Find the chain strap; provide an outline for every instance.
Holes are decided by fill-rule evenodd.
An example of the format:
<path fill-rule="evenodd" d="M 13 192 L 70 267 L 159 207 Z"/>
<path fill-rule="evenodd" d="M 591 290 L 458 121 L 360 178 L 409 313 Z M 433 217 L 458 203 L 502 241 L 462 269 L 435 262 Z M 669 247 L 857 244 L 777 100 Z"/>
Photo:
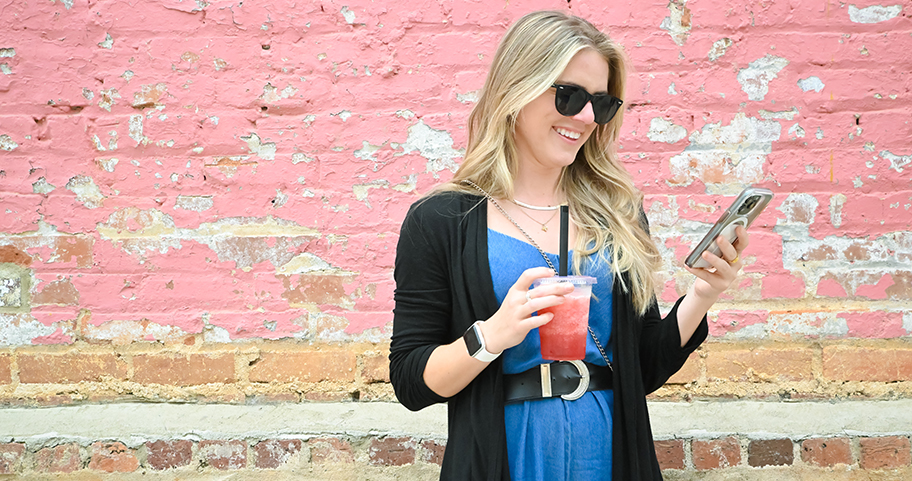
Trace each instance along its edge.
<path fill-rule="evenodd" d="M 530 242 L 539 252 L 545 261 L 552 270 L 556 272 L 558 271 L 543 250 L 533 238 L 510 216 L 507 213 L 494 198 L 483 189 L 473 182 L 467 179 L 461 181 L 469 185 L 482 193 L 484 197 L 492 203 L 504 217 L 510 221 Z M 591 326 L 587 325 L 589 333 L 610 370 L 613 372 L 613 367 L 605 351 L 600 343 Z"/>

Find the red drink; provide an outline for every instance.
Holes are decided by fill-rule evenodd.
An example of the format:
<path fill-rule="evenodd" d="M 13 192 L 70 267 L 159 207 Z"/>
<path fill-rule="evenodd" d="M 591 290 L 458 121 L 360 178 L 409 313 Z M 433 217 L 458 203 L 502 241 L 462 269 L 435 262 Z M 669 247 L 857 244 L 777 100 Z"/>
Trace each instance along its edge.
<path fill-rule="evenodd" d="M 581 360 L 585 358 L 591 288 L 595 280 L 590 277 L 571 277 L 565 278 L 553 277 L 539 280 L 546 282 L 572 282 L 575 286 L 574 292 L 566 296 L 564 304 L 539 310 L 539 315 L 551 311 L 555 317 L 548 323 L 539 328 L 542 358 L 546 360 Z"/>

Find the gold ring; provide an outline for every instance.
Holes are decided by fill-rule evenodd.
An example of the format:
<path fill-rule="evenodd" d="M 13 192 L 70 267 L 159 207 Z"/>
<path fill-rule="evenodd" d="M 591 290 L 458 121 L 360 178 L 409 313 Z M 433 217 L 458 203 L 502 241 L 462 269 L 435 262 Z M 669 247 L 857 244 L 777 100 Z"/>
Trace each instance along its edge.
<path fill-rule="evenodd" d="M 733 264 L 738 262 L 740 258 L 740 255 L 737 255 L 733 260 L 729 261 L 729 264 Z"/>

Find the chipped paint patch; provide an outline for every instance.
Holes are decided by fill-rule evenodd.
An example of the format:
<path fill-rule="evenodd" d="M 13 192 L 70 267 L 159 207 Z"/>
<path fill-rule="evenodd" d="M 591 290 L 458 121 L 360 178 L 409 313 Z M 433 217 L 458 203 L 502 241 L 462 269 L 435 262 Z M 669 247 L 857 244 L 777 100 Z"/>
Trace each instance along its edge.
<path fill-rule="evenodd" d="M 787 59 L 771 55 L 766 56 L 750 63 L 748 68 L 741 69 L 737 76 L 737 80 L 741 85 L 744 92 L 748 94 L 748 98 L 753 101 L 759 101 L 764 99 L 769 90 L 769 83 L 777 77 L 779 73 L 790 63 Z"/>
<path fill-rule="evenodd" d="M 857 8 L 853 3 L 848 6 L 849 20 L 855 23 L 869 24 L 883 22 L 897 17 L 902 11 L 902 5 L 883 6 L 875 5 L 863 8 Z"/>
<path fill-rule="evenodd" d="M 677 125 L 670 121 L 664 119 L 660 117 L 656 117 L 651 120 L 649 130 L 646 135 L 652 142 L 664 142 L 670 144 L 675 143 L 687 137 L 687 131 L 684 127 Z"/>
<path fill-rule="evenodd" d="M 100 47 L 109 50 L 113 48 L 113 45 L 114 41 L 110 34 L 106 32 L 106 36 L 105 40 L 97 44 Z"/>
<path fill-rule="evenodd" d="M 664 18 L 660 25 L 660 29 L 668 31 L 673 41 L 679 46 L 684 44 L 689 36 L 690 31 L 692 27 L 692 13 L 690 9 L 686 7 L 687 0 L 673 0 L 668 4 L 669 16 Z"/>
<path fill-rule="evenodd" d="M 32 184 L 33 193 L 39 194 L 46 195 L 55 190 L 57 188 L 46 181 L 45 177 L 40 177 L 37 181 Z"/>
<path fill-rule="evenodd" d="M 48 326 L 38 321 L 29 314 L 4 314 L 0 313 L 0 346 L 15 346 L 30 345 L 37 338 L 54 334 L 57 330 L 57 326 Z"/>
<path fill-rule="evenodd" d="M 401 145 L 403 155 L 417 151 L 423 157 L 428 160 L 426 172 L 434 174 L 434 178 L 439 178 L 438 173 L 444 170 L 454 172 L 459 168 L 455 160 L 464 157 L 464 151 L 453 149 L 454 141 L 448 132 L 441 130 L 436 130 L 427 126 L 422 120 L 408 128 L 408 134 L 406 142 Z"/>
<path fill-rule="evenodd" d="M 890 168 L 894 170 L 899 173 L 903 173 L 904 167 L 912 163 L 912 155 L 902 156 L 898 156 L 889 151 L 884 150 L 879 153 L 880 157 L 886 160 L 890 161 Z"/>
<path fill-rule="evenodd" d="M 717 60 L 725 54 L 729 48 L 733 45 L 733 41 L 729 38 L 724 38 L 714 42 L 713 46 L 707 55 L 708 55 L 709 60 L 713 62 Z"/>
<path fill-rule="evenodd" d="M 11 151 L 19 147 L 18 143 L 12 140 L 12 138 L 8 135 L 4 134 L 0 136 L 0 150 Z"/>
<path fill-rule="evenodd" d="M 812 90 L 816 92 L 820 92 L 825 86 L 819 77 L 813 76 L 804 79 L 798 79 L 797 84 L 804 92 L 808 92 Z"/>
<path fill-rule="evenodd" d="M 81 203 L 86 207 L 90 209 L 95 209 L 101 207 L 105 198 L 92 178 L 84 175 L 79 175 L 70 179 L 65 187 L 76 194 L 76 200 Z"/>
<path fill-rule="evenodd" d="M 781 137 L 781 123 L 756 119 L 739 112 L 728 126 L 723 126 L 721 122 L 706 125 L 699 131 L 690 134 L 690 144 L 683 153 L 672 157 L 670 161 L 671 179 L 667 181 L 669 185 L 689 185 L 695 180 L 700 180 L 707 185 L 707 193 L 738 193 L 744 185 L 760 181 L 763 177 L 763 167 L 766 161 L 766 157 L 772 150 L 772 143 Z"/>
<path fill-rule="evenodd" d="M 381 179 L 364 184 L 356 184 L 352 186 L 353 193 L 358 201 L 364 202 L 370 209 L 371 205 L 368 198 L 369 190 L 379 188 L 389 188 L 389 182 L 385 180 Z"/>
<path fill-rule="evenodd" d="M 831 195 L 829 210 L 831 223 L 834 228 L 840 228 L 842 224 L 842 210 L 847 200 L 846 196 L 842 194 L 837 194 L 832 196 Z"/>
<path fill-rule="evenodd" d="M 213 200 L 213 196 L 209 195 L 195 196 L 191 196 L 179 195 L 176 200 L 174 208 L 192 211 L 201 212 L 211 209 L 214 205 Z"/>
<path fill-rule="evenodd" d="M 251 153 L 265 160 L 274 160 L 276 152 L 276 144 L 273 142 L 263 142 L 256 133 L 250 133 L 250 136 L 242 136 L 241 139 L 245 141 Z"/>
<path fill-rule="evenodd" d="M 16 54 L 15 48 L 0 48 L 0 58 L 4 57 L 8 57 L 10 58 L 15 56 Z"/>

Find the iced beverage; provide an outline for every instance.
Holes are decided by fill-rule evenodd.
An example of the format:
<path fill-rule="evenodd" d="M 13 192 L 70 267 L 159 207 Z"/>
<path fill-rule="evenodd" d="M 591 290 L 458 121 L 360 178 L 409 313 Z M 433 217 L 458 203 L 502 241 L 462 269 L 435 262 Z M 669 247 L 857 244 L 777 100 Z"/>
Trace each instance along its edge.
<path fill-rule="evenodd" d="M 539 310 L 539 315 L 551 311 L 555 317 L 548 323 L 539 328 L 542 358 L 546 360 L 581 360 L 585 358 L 586 342 L 588 335 L 588 326 L 589 310 L 592 284 L 596 283 L 596 279 L 592 277 L 580 276 L 569 276 L 563 277 L 556 276 L 537 280 L 534 285 L 568 282 L 572 283 L 575 288 L 573 292 L 565 296 L 565 302 L 560 305 Z"/>

